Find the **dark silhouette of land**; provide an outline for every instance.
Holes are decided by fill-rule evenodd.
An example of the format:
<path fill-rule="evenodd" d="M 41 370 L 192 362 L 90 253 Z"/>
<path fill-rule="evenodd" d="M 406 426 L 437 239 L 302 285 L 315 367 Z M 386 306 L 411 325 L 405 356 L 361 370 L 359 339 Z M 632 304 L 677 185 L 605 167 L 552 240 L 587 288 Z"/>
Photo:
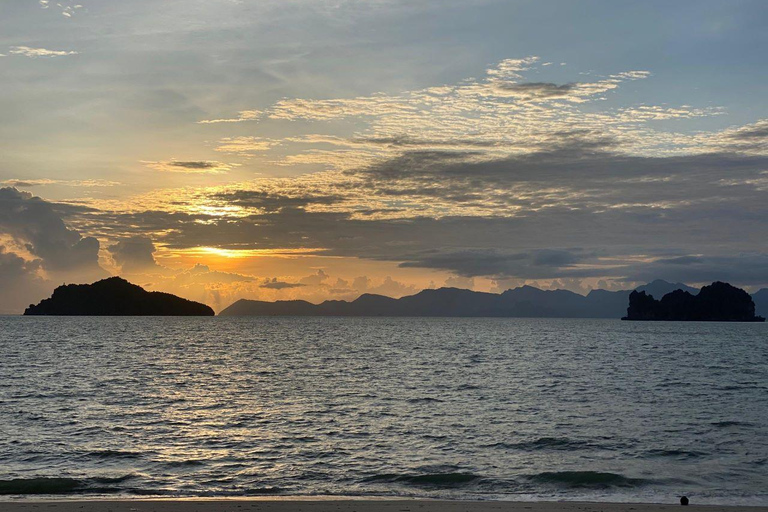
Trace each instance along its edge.
<path fill-rule="evenodd" d="M 640 316 L 652 317 L 669 315 L 665 313 L 648 313 L 660 310 L 653 303 L 672 304 L 673 299 L 680 297 L 684 308 L 700 291 L 684 284 L 657 280 L 632 290 L 592 290 L 585 296 L 566 290 L 543 290 L 529 286 L 514 288 L 499 294 L 452 288 L 431 289 L 398 299 L 372 294 L 365 294 L 353 301 L 331 300 L 316 304 L 301 300 L 268 302 L 242 299 L 220 312 L 221 316 L 386 316 L 419 317 L 423 316 L 458 317 L 619 318 L 626 314 L 631 319 Z M 211 316 L 215 313 L 209 306 L 162 292 L 149 292 L 117 276 L 88 285 L 66 285 L 57 288 L 51 297 L 27 308 L 24 315 L 158 316 Z M 751 316 L 768 314 L 768 287 L 750 296 L 743 291 L 735 296 L 742 308 L 735 318 L 749 318 L 749 311 L 744 296 L 751 301 Z M 637 312 L 628 312 L 627 306 L 631 295 L 635 297 Z M 667 299 L 666 295 L 676 291 L 680 292 Z M 660 302 L 652 297 L 663 297 Z"/>
<path fill-rule="evenodd" d="M 24 315 L 105 316 L 214 316 L 214 311 L 207 305 L 181 298 L 171 294 L 159 292 L 150 292 L 119 277 L 113 277 L 90 284 L 74 285 L 64 285 L 55 289 L 51 298 L 42 300 L 38 305 L 31 305 L 25 310 Z"/>
<path fill-rule="evenodd" d="M 585 296 L 565 290 L 552 290 L 546 291 L 530 286 L 522 286 L 497 294 L 450 288 L 425 290 L 414 295 L 395 299 L 381 295 L 365 294 L 353 301 L 332 300 L 317 304 L 301 300 L 268 302 L 242 299 L 220 312 L 221 316 L 390 316 L 493 317 L 555 317 L 578 318 L 620 318 L 625 314 L 631 290 L 610 291 L 604 290 L 593 290 Z M 674 290 L 683 290 L 689 293 L 699 293 L 696 289 L 681 283 L 669 283 L 660 279 L 636 289 L 660 297 Z"/>
<path fill-rule="evenodd" d="M 757 315 L 765 317 L 768 317 L 768 288 L 763 288 L 752 295 L 753 302 L 755 303 L 755 310 Z"/>
<path fill-rule="evenodd" d="M 755 305 L 751 296 L 745 291 L 723 282 L 715 282 L 710 285 L 702 287 L 697 296 L 682 290 L 676 290 L 666 294 L 659 300 L 643 291 L 633 291 L 629 297 L 629 305 L 626 316 L 621 320 L 662 321 L 703 321 L 748 322 L 764 322 L 765 318 L 755 315 Z"/>

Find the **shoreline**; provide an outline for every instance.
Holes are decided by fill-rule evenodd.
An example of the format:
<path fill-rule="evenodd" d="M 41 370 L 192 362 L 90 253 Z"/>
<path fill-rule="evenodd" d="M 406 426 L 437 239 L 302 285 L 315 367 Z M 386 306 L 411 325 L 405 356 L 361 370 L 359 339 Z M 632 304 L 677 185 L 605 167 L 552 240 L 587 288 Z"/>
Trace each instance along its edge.
<path fill-rule="evenodd" d="M 643 503 L 567 501 L 484 501 L 427 499 L 419 498 L 313 496 L 255 497 L 134 498 L 82 499 L 63 500 L 59 498 L 39 498 L 10 500 L 0 499 L 1 508 L 5 512 L 36 512 L 42 508 L 51 512 L 250 512 L 411 512 L 669 512 L 682 506 L 676 503 Z M 697 510 L 712 512 L 768 512 L 768 506 L 692 504 L 685 508 L 686 512 Z"/>

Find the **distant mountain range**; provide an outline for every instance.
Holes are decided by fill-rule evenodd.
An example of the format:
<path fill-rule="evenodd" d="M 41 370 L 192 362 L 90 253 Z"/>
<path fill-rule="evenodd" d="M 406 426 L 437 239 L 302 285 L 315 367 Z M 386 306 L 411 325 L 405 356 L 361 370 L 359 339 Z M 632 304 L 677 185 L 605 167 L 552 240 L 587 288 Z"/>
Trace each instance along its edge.
<path fill-rule="evenodd" d="M 604 290 L 593 290 L 585 296 L 566 290 L 543 290 L 529 286 L 522 286 L 497 294 L 453 288 L 427 289 L 413 295 L 395 299 L 381 295 L 365 294 L 352 302 L 332 300 L 317 304 L 301 300 L 268 302 L 242 299 L 220 312 L 220 316 L 414 316 L 471 317 L 539 317 L 596 318 L 620 318 L 626 315 L 631 290 L 612 291 Z M 700 290 L 681 283 L 671 283 L 661 280 L 657 280 L 635 289 L 659 299 L 677 289 L 696 295 Z M 754 295 L 758 313 L 764 316 L 768 305 L 768 289 L 762 289 Z"/>

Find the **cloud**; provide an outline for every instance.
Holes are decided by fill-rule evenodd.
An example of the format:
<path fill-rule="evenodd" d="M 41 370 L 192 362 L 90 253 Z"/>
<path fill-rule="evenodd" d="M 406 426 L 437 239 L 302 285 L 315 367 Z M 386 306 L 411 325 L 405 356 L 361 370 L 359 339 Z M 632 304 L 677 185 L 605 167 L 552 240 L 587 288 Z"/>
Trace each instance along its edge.
<path fill-rule="evenodd" d="M 218 145 L 215 150 L 219 152 L 239 155 L 245 157 L 266 151 L 278 144 L 276 141 L 255 137 L 251 137 L 241 136 L 243 137 L 224 138 L 220 140 Z"/>
<path fill-rule="evenodd" d="M 220 174 L 225 173 L 240 164 L 231 164 L 214 161 L 184 161 L 170 160 L 168 161 L 141 161 L 144 165 L 152 169 L 163 172 L 185 173 L 192 174 Z"/>
<path fill-rule="evenodd" d="M 577 139 L 583 148 L 589 144 L 605 148 L 608 144 L 625 154 L 655 156 L 709 152 L 723 149 L 722 134 L 717 132 L 685 134 L 650 126 L 649 122 L 722 115 L 724 111 L 717 107 L 697 108 L 685 105 L 677 106 L 645 104 L 610 108 L 580 108 L 581 104 L 605 98 L 604 93 L 618 91 L 626 82 L 650 78 L 650 72 L 638 70 L 618 72 L 592 82 L 571 82 L 565 83 L 525 81 L 525 74 L 538 66 L 538 57 L 533 56 L 520 59 L 508 59 L 487 70 L 484 78 L 466 80 L 459 83 L 391 94 L 380 93 L 350 98 L 317 99 L 285 98 L 263 110 L 261 121 L 314 121 L 313 126 L 349 121 L 363 127 L 348 137 L 325 133 L 313 133 L 276 140 L 250 136 L 234 137 L 220 140 L 217 151 L 248 157 L 267 152 L 280 145 L 281 151 L 273 163 L 284 166 L 310 165 L 332 170 L 349 171 L 397 158 L 410 149 L 433 151 L 473 153 L 474 160 L 492 160 L 549 150 Z"/>
<path fill-rule="evenodd" d="M 445 280 L 444 285 L 446 287 L 458 288 L 463 289 L 468 289 L 472 290 L 475 286 L 475 282 L 474 278 L 469 278 L 461 276 L 451 276 Z"/>
<path fill-rule="evenodd" d="M 295 288 L 299 288 L 307 286 L 306 284 L 298 283 L 293 283 L 282 281 L 277 280 L 277 278 L 265 279 L 260 286 L 263 288 L 278 290 L 290 289 Z"/>
<path fill-rule="evenodd" d="M 688 255 L 671 258 L 659 258 L 643 264 L 633 266 L 630 273 L 622 278 L 628 281 L 642 281 L 646 282 L 659 278 L 675 282 L 680 281 L 690 283 L 709 283 L 717 280 L 729 282 L 732 284 L 745 286 L 768 283 L 768 253 L 747 253 L 720 255 Z"/>
<path fill-rule="evenodd" d="M 223 205 L 230 205 L 252 211 L 257 210 L 263 212 L 273 212 L 283 209 L 298 208 L 310 205 L 331 205 L 342 201 L 345 197 L 339 194 L 333 195 L 316 195 L 306 192 L 293 195 L 290 190 L 285 190 L 281 193 L 276 190 L 242 190 L 216 192 L 208 197 Z"/>
<path fill-rule="evenodd" d="M 571 93 L 577 89 L 577 84 L 567 84 L 559 85 L 552 83 L 530 82 L 532 83 L 509 83 L 497 84 L 496 89 L 502 94 L 528 100 L 532 100 L 554 98 L 567 98 Z"/>
<path fill-rule="evenodd" d="M 330 277 L 322 269 L 318 269 L 316 273 L 305 277 L 301 278 L 299 282 L 304 285 L 314 285 L 316 286 L 321 284 Z"/>
<path fill-rule="evenodd" d="M 728 137 L 735 140 L 742 141 L 746 140 L 749 141 L 760 139 L 768 139 L 768 120 L 762 120 L 758 122 L 734 129 L 728 133 Z"/>
<path fill-rule="evenodd" d="M 214 119 L 208 120 L 203 120 L 196 122 L 199 124 L 208 124 L 231 123 L 239 123 L 249 121 L 254 121 L 258 119 L 262 112 L 258 110 L 247 110 L 239 112 L 237 117 L 233 118 Z"/>
<path fill-rule="evenodd" d="M 99 241 L 92 237 L 82 237 L 77 231 L 69 229 L 51 204 L 26 192 L 21 192 L 14 188 L 0 188 L 0 233 L 7 235 L 22 244 L 31 255 L 39 258 L 44 269 L 53 272 L 73 272 L 83 276 L 101 276 L 105 275 L 98 262 Z"/>
<path fill-rule="evenodd" d="M 27 260 L 8 250 L 5 246 L 0 245 L 0 288 L 2 292 L 0 296 L 0 314 L 16 314 L 30 303 L 38 301 L 48 293 L 51 287 L 44 281 L 38 273 L 39 267 L 39 261 L 33 261 Z"/>
<path fill-rule="evenodd" d="M 12 46 L 9 51 L 10 54 L 15 55 L 19 55 L 31 58 L 48 57 L 56 57 L 73 55 L 77 55 L 78 51 L 55 50 L 51 50 L 43 48 L 36 48 L 25 46 Z"/>
<path fill-rule="evenodd" d="M 123 239 L 107 248 L 116 264 L 120 267 L 122 271 L 131 273 L 138 272 L 151 272 L 159 269 L 159 266 L 156 262 L 153 255 L 157 251 L 151 238 L 143 236 L 136 236 Z"/>
<path fill-rule="evenodd" d="M 521 72 L 528 70 L 541 59 L 537 56 L 529 56 L 524 58 L 520 58 L 506 59 L 501 61 L 495 66 L 486 70 L 487 76 L 494 80 L 512 80 L 522 78 Z"/>
<path fill-rule="evenodd" d="M 84 180 L 67 180 L 45 179 L 18 179 L 1 180 L 0 185 L 19 188 L 29 188 L 41 186 L 58 185 L 82 188 L 103 187 L 108 187 L 120 185 L 120 183 L 113 181 L 100 179 Z"/>
<path fill-rule="evenodd" d="M 177 284 L 221 284 L 226 283 L 249 282 L 256 281 L 253 276 L 239 274 L 235 273 L 212 270 L 208 265 L 197 263 L 190 269 L 175 273 L 173 281 Z"/>
<path fill-rule="evenodd" d="M 414 255 L 413 260 L 400 263 L 401 267 L 427 268 L 448 270 L 466 278 L 485 276 L 494 276 L 498 279 L 512 277 L 526 279 L 537 279 L 567 276 L 590 277 L 594 276 L 594 271 L 577 268 L 575 264 L 585 260 L 585 256 L 578 251 L 545 249 L 528 252 L 516 252 L 507 250 L 487 249 L 473 249 L 453 252 L 425 252 L 418 256 Z M 606 270 L 599 269 L 598 274 Z"/>
<path fill-rule="evenodd" d="M 712 137 L 712 144 L 717 146 L 723 150 L 737 151 L 746 153 L 762 155 L 768 154 L 768 120 L 764 119 L 751 124 L 746 125 L 739 127 L 732 127 L 721 132 Z"/>
<path fill-rule="evenodd" d="M 519 83 L 514 80 L 502 80 L 492 77 L 485 86 L 481 85 L 478 90 L 483 94 L 493 94 L 499 96 L 516 98 L 522 101 L 543 101 L 560 99 L 575 103 L 583 103 L 593 96 L 613 90 L 618 88 L 622 82 L 647 78 L 651 74 L 646 71 L 631 71 L 611 75 L 606 79 L 595 82 L 573 83 L 558 85 L 554 83 L 538 82 L 529 82 Z M 484 93 L 483 89 L 488 89 Z"/>
<path fill-rule="evenodd" d="M 60 11 L 62 15 L 67 18 L 71 18 L 75 14 L 81 9 L 83 9 L 83 5 L 79 4 L 74 4 L 70 2 L 63 1 L 61 2 L 56 2 L 55 5 Z M 52 4 L 51 4 L 50 0 L 39 0 L 39 4 L 41 8 L 46 9 L 50 8 Z"/>
<path fill-rule="evenodd" d="M 114 223 L 115 231 L 132 226 L 154 233 L 170 248 L 207 246 L 301 251 L 311 249 L 308 253 L 400 262 L 404 267 L 446 270 L 468 277 L 544 279 L 628 276 L 640 257 L 652 259 L 672 247 L 684 254 L 699 253 L 717 257 L 728 245 L 759 252 L 768 231 L 768 210 L 759 183 L 768 162 L 768 157 L 727 153 L 666 157 L 631 156 L 591 148 L 581 149 L 574 143 L 559 150 L 477 162 L 471 153 L 409 152 L 391 160 L 352 172 L 326 180 L 321 173 L 295 181 L 258 180 L 261 189 L 218 190 L 188 197 L 174 193 L 175 208 L 213 213 L 148 212 L 87 214 L 91 222 Z M 735 181 L 722 183 L 723 174 Z"/>
<path fill-rule="evenodd" d="M 299 120 L 330 120 L 348 117 L 374 117 L 414 112 L 416 107 L 396 98 L 391 98 L 384 95 L 346 99 L 320 100 L 288 99 L 281 100 L 268 110 L 268 116 L 272 119 Z"/>
<path fill-rule="evenodd" d="M 98 265 L 99 242 L 94 238 L 81 236 L 78 232 L 67 227 L 61 218 L 61 212 L 75 209 L 54 204 L 13 188 L 0 188 L 0 290 L 0 313 L 17 313 L 32 302 L 37 302 L 50 293 L 54 287 L 63 281 L 72 282 L 89 282 L 109 275 Z"/>
<path fill-rule="evenodd" d="M 0 245 L 0 283 L 7 285 L 14 281 L 23 279 L 26 275 L 34 274 L 38 268 L 38 262 L 26 260 L 14 253 L 8 252 L 5 246 Z"/>
<path fill-rule="evenodd" d="M 420 290 L 413 285 L 400 282 L 394 279 L 390 276 L 386 276 L 382 281 L 378 282 L 373 280 L 366 276 L 359 276 L 353 280 L 352 287 L 358 294 L 366 293 L 384 295 L 390 297 L 398 298 L 407 295 L 416 293 Z"/>
<path fill-rule="evenodd" d="M 133 199 L 126 205 L 102 203 L 102 211 L 73 214 L 74 223 L 124 235 L 147 234 L 170 251 L 212 246 L 226 250 L 260 250 L 395 262 L 402 267 L 452 272 L 465 279 L 486 277 L 503 283 L 512 280 L 558 280 L 573 288 L 578 279 L 625 279 L 659 259 L 701 255 L 716 263 L 732 248 L 761 254 L 768 227 L 764 193 L 768 186 L 768 153 L 761 149 L 764 122 L 712 132 L 680 133 L 660 127 L 667 121 L 722 114 L 722 110 L 687 106 L 621 104 L 621 97 L 609 107 L 581 105 L 613 90 L 618 95 L 626 81 L 649 78 L 645 71 L 619 72 L 591 82 L 533 82 L 524 78 L 538 63 L 537 58 L 511 59 L 491 68 L 484 78 L 399 93 L 329 99 L 282 99 L 264 110 L 261 123 L 312 120 L 313 133 L 295 132 L 281 139 L 246 136 L 220 139 L 216 150 L 245 158 L 266 153 L 275 165 L 324 165 L 330 170 L 286 178 L 265 178 L 233 186 L 163 191 Z M 315 288 L 360 289 L 348 283 L 336 284 L 321 271 L 311 276 L 286 276 L 274 282 L 304 284 L 301 294 Z M 148 162 L 185 170 L 211 170 L 220 162 L 171 162 Z"/>
<path fill-rule="evenodd" d="M 650 78 L 650 72 L 639 70 L 618 72 L 592 82 L 570 82 L 566 83 L 526 81 L 525 75 L 540 66 L 538 56 L 507 59 L 488 69 L 482 79 L 469 79 L 458 83 L 390 94 L 380 93 L 349 98 L 315 99 L 285 98 L 264 109 L 259 118 L 264 122 L 313 121 L 313 126 L 334 126 L 341 121 L 355 123 L 355 134 L 346 138 L 335 133 L 313 133 L 276 139 L 247 136 L 222 139 L 215 150 L 245 157 L 274 154 L 273 149 L 279 146 L 281 152 L 270 163 L 287 167 L 304 166 L 346 172 L 397 160 L 410 150 L 437 153 L 461 153 L 466 161 L 493 161 L 517 155 L 534 154 L 570 144 L 583 148 L 611 149 L 626 155 L 668 156 L 719 151 L 757 151 L 742 144 L 741 149 L 732 140 L 727 144 L 725 132 L 681 133 L 657 127 L 648 123 L 720 115 L 725 112 L 719 108 L 644 104 L 606 108 L 581 108 L 582 104 L 602 99 L 607 92 L 618 92 L 626 82 Z"/>

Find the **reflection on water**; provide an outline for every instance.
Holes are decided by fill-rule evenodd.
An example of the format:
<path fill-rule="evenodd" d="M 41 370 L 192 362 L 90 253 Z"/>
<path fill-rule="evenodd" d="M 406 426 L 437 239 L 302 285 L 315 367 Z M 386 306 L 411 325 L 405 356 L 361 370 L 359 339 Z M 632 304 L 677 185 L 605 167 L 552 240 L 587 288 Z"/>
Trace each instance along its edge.
<path fill-rule="evenodd" d="M 569 499 L 670 501 L 685 492 L 696 502 L 768 504 L 768 328 L 763 324 L 687 324 L 551 319 L 276 318 L 64 318 L 0 317 L 0 495 L 28 494 L 229 495 L 294 494 L 393 495 L 494 499 Z"/>

